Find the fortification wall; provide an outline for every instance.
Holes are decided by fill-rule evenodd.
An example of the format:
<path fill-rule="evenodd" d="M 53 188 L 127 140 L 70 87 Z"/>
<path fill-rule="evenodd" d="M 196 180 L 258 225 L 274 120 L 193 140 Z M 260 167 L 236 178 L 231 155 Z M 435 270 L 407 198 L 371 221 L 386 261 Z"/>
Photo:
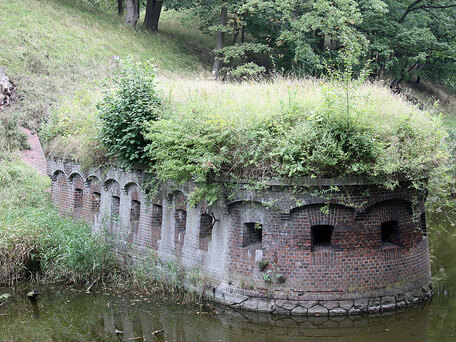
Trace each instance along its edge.
<path fill-rule="evenodd" d="M 146 253 L 152 250 L 163 260 L 176 260 L 188 269 L 197 269 L 205 284 L 205 296 L 230 306 L 263 312 L 318 315 L 340 315 L 391 310 L 415 304 L 431 296 L 429 251 L 424 210 L 424 193 L 404 187 L 393 191 L 377 188 L 362 178 L 331 180 L 303 179 L 300 188 L 280 183 L 273 184 L 259 194 L 246 190 L 239 191 L 234 199 L 209 207 L 203 203 L 191 207 L 186 202 L 193 185 L 188 183 L 176 188 L 166 187 L 155 198 L 147 200 L 142 186 L 145 173 L 139 170 L 129 171 L 113 167 L 82 172 L 78 164 L 57 160 L 48 160 L 48 173 L 52 180 L 52 199 L 62 213 L 85 221 L 92 225 L 95 232 L 106 229 L 115 236 L 119 246 L 129 246 L 129 252 Z M 323 193 L 331 186 L 337 186 L 341 190 L 330 198 L 315 196 L 315 189 Z M 267 268 L 260 270 L 260 261 Z"/>

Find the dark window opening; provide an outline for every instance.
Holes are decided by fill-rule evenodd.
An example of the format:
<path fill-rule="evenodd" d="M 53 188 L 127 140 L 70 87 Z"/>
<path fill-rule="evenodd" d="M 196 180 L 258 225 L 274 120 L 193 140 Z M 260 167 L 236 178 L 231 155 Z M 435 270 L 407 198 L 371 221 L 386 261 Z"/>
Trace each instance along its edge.
<path fill-rule="evenodd" d="M 132 200 L 131 202 L 130 217 L 130 226 L 134 228 L 137 228 L 139 224 L 140 218 L 140 212 L 141 204 L 140 202 L 136 200 Z"/>
<path fill-rule="evenodd" d="M 112 196 L 111 199 L 111 219 L 116 219 L 119 217 L 120 205 L 120 197 L 116 196 Z"/>
<path fill-rule="evenodd" d="M 181 232 L 185 231 L 186 227 L 186 212 L 185 210 L 177 209 L 175 211 L 175 227 L 177 231 Z"/>
<path fill-rule="evenodd" d="M 151 220 L 151 224 L 152 222 L 151 228 L 152 240 L 153 248 L 158 248 L 158 246 L 157 241 L 161 239 L 162 220 L 163 214 L 163 207 L 159 205 L 154 204 L 152 207 Z"/>
<path fill-rule="evenodd" d="M 202 214 L 200 219 L 200 223 L 199 244 L 199 248 L 202 250 L 208 250 L 208 244 L 212 237 L 213 221 L 213 220 L 212 216 L 206 214 Z"/>
<path fill-rule="evenodd" d="M 312 251 L 319 248 L 331 247 L 333 230 L 334 230 L 334 226 L 328 225 L 316 225 L 311 227 L 311 237 Z"/>
<path fill-rule="evenodd" d="M 427 231 L 426 216 L 425 212 L 424 211 L 421 215 L 420 219 L 421 227 L 423 235 L 427 235 Z"/>
<path fill-rule="evenodd" d="M 74 208 L 77 209 L 82 208 L 83 204 L 83 190 L 78 188 L 75 189 L 74 198 Z"/>
<path fill-rule="evenodd" d="M 262 224 L 258 223 L 250 222 L 244 224 L 243 230 L 242 243 L 242 247 L 244 247 L 255 244 L 260 243 L 261 245 L 262 241 Z"/>
<path fill-rule="evenodd" d="M 152 218 L 152 225 L 156 227 L 161 227 L 162 224 L 163 208 L 162 206 L 154 204 L 153 206 L 152 215 L 151 220 Z"/>
<path fill-rule="evenodd" d="M 101 201 L 101 194 L 97 192 L 93 192 L 92 197 L 92 213 L 96 215 L 97 215 L 100 213 Z"/>
<path fill-rule="evenodd" d="M 382 243 L 388 243 L 395 244 L 396 240 L 397 240 L 396 237 L 398 229 L 398 222 L 396 221 L 388 221 L 381 224 L 381 235 Z"/>
<path fill-rule="evenodd" d="M 74 191 L 74 204 L 73 217 L 76 219 L 82 218 L 81 217 L 83 205 L 83 190 L 79 188 L 76 188 Z"/>

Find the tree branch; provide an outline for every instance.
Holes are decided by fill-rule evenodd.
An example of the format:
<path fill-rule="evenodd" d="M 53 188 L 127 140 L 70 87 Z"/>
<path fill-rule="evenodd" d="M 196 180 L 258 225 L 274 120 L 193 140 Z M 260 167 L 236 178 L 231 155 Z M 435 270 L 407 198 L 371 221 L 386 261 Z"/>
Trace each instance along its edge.
<path fill-rule="evenodd" d="M 424 0 L 417 0 L 408 6 L 406 10 L 402 16 L 398 21 L 398 23 L 403 23 L 410 12 L 411 12 L 419 8 L 414 7 L 422 2 Z"/>
<path fill-rule="evenodd" d="M 429 5 L 425 5 L 421 6 L 418 8 L 417 9 L 421 8 L 430 9 L 443 9 L 456 7 L 456 4 L 453 4 L 449 5 L 439 6 Z"/>

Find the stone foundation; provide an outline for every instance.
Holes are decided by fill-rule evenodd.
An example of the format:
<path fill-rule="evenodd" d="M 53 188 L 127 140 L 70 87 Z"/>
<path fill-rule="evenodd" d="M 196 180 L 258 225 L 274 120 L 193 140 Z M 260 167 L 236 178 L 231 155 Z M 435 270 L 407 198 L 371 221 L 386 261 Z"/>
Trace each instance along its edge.
<path fill-rule="evenodd" d="M 113 167 L 83 172 L 78 165 L 68 161 L 48 160 L 48 173 L 52 180 L 52 199 L 62 213 L 85 221 L 92 225 L 94 232 L 106 230 L 115 236 L 119 244 L 138 254 L 153 251 L 163 260 L 174 260 L 187 269 L 197 270 L 205 289 L 205 296 L 226 305 L 255 311 L 302 315 L 342 315 L 391 310 L 415 304 L 431 296 L 429 251 L 424 210 L 425 194 L 403 185 L 394 192 L 379 188 L 362 178 L 325 180 L 306 179 L 299 182 L 299 188 L 279 182 L 271 183 L 269 188 L 259 193 L 241 189 L 230 201 L 219 202 L 209 208 L 204 202 L 191 207 L 186 200 L 195 185 L 187 183 L 179 187 L 166 186 L 154 199 L 147 200 L 142 185 L 145 173 L 139 170 L 129 171 Z M 323 193 L 336 185 L 339 190 L 329 198 L 314 196 L 317 190 Z"/>

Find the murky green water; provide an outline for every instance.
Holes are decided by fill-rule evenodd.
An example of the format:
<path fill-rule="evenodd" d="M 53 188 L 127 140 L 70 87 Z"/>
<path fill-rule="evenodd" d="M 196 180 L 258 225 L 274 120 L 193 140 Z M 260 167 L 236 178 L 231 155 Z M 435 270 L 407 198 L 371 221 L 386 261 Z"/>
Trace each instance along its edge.
<path fill-rule="evenodd" d="M 456 229 L 451 227 L 450 220 L 444 215 L 430 223 L 432 227 L 433 268 L 434 274 L 441 274 L 443 269 L 447 277 L 440 282 L 431 301 L 408 310 L 383 315 L 339 318 L 321 318 L 289 317 L 239 312 L 217 307 L 188 306 L 135 295 L 128 297 L 100 291 L 94 295 L 85 293 L 84 289 L 73 289 L 51 286 L 42 289 L 35 306 L 26 296 L 27 289 L 0 289 L 0 294 L 7 291 L 13 295 L 0 307 L 0 342 L 19 341 L 36 341 L 40 342 L 55 341 L 173 341 L 191 342 L 204 341 L 242 342 L 283 341 L 383 341 L 391 342 L 426 341 L 456 341 L 456 237 L 442 231 L 442 227 L 451 232 Z M 153 331 L 165 330 L 154 335 Z M 117 328 L 123 334 L 116 334 Z"/>

